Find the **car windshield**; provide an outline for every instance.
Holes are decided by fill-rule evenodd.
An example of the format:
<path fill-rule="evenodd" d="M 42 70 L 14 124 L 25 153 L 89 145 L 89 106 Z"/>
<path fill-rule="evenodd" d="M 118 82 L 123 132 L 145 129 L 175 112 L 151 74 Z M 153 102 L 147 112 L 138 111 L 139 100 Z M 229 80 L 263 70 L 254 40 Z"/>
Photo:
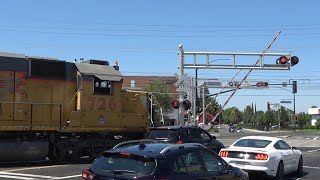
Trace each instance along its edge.
<path fill-rule="evenodd" d="M 89 168 L 98 174 L 105 175 L 119 176 L 126 177 L 137 177 L 142 176 L 151 175 L 154 170 L 156 167 L 156 160 L 152 158 L 148 158 L 144 156 L 138 156 L 133 154 L 125 153 L 106 153 L 108 152 L 104 153 L 95 160 Z"/>
<path fill-rule="evenodd" d="M 178 131 L 177 130 L 169 129 L 153 129 L 152 131 L 151 129 L 145 138 L 150 139 L 154 139 L 158 140 L 165 139 L 170 139 L 174 138 L 178 135 Z"/>
<path fill-rule="evenodd" d="M 268 140 L 254 139 L 240 139 L 242 140 L 238 140 L 233 146 L 243 147 L 258 148 L 264 148 L 269 144 L 272 142 Z"/>

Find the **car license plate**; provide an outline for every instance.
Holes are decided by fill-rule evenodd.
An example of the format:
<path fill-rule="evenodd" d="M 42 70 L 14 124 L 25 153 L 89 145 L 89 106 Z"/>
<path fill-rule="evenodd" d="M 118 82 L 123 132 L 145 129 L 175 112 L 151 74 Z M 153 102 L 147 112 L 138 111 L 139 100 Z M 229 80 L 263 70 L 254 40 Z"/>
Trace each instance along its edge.
<path fill-rule="evenodd" d="M 238 161 L 237 161 L 234 163 L 238 166 L 245 166 L 246 164 L 246 162 Z"/>

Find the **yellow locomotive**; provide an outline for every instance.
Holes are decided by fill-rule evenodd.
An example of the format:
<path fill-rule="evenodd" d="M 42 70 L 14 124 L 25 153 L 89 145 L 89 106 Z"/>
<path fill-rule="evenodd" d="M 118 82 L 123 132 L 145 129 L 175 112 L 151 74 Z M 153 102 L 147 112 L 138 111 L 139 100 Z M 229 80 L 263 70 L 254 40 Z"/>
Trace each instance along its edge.
<path fill-rule="evenodd" d="M 148 116 L 149 104 L 147 94 L 129 92 L 122 90 L 122 77 L 118 64 L 109 67 L 109 61 L 97 60 L 90 60 L 79 62 L 69 62 L 51 58 L 31 56 L 26 56 L 22 54 L 6 53 L 0 53 L 0 162 L 19 161 L 50 159 L 60 161 L 70 158 L 76 160 L 83 156 L 94 157 L 105 149 L 109 148 L 121 141 L 142 138 L 149 125 Z"/>

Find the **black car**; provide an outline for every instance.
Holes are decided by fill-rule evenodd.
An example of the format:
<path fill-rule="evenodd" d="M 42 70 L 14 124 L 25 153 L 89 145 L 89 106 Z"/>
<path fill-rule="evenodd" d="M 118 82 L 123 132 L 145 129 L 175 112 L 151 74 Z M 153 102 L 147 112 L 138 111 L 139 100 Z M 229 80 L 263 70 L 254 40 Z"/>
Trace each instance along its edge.
<path fill-rule="evenodd" d="M 179 144 L 186 143 L 198 143 L 202 144 L 218 153 L 219 153 L 220 149 L 224 147 L 223 143 L 217 140 L 215 136 L 211 136 L 208 132 L 201 128 L 196 126 L 163 126 L 159 127 L 155 127 L 151 128 L 150 129 L 146 134 L 144 138 L 145 139 L 150 139 L 164 142 L 169 143 L 175 143 Z"/>
<path fill-rule="evenodd" d="M 137 140 L 137 141 L 124 142 L 114 148 L 104 152 L 90 165 L 88 169 L 82 171 L 82 178 L 85 180 L 98 180 L 103 179 L 126 180 L 132 179 L 139 180 L 154 180 L 158 179 L 165 180 L 183 180 L 206 179 L 242 180 L 248 180 L 248 174 L 240 169 L 229 165 L 218 155 L 213 151 L 198 143 L 180 144 L 157 143 Z"/>
<path fill-rule="evenodd" d="M 232 132 L 237 132 L 237 127 L 235 126 L 229 126 L 229 133 Z"/>

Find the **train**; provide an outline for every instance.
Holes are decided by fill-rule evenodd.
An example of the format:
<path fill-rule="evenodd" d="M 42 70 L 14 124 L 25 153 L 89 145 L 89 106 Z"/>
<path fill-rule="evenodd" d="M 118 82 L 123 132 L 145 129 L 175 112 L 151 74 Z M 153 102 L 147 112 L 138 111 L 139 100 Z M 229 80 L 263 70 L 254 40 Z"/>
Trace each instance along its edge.
<path fill-rule="evenodd" d="M 142 138 L 150 126 L 150 103 L 147 93 L 139 93 L 127 91 L 122 89 L 123 78 L 118 63 L 110 66 L 109 61 L 95 59 L 67 61 L 54 58 L 35 56 L 28 56 L 23 54 L 2 52 L 0 56 L 0 162 L 27 161 L 35 161 L 44 160 L 48 158 L 54 161 L 79 160 L 83 157 L 94 158 L 104 150 L 112 147 L 119 142 Z"/>

